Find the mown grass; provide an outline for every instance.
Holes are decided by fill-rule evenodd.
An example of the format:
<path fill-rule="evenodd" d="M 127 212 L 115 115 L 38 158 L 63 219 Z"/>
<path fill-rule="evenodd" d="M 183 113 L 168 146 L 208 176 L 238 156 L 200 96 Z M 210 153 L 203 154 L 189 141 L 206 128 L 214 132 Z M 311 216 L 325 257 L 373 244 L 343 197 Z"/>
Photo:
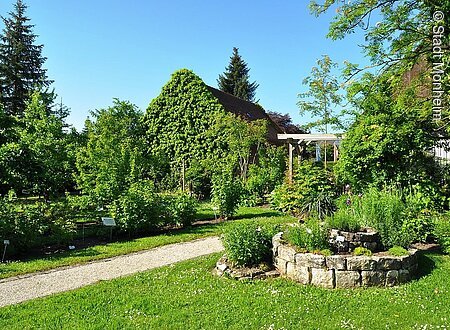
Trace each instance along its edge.
<path fill-rule="evenodd" d="M 172 231 L 153 236 L 134 239 L 124 241 L 114 242 L 104 245 L 93 246 L 88 248 L 54 254 L 47 257 L 30 259 L 30 260 L 0 264 L 0 278 L 4 278 L 40 271 L 44 271 L 60 267 L 86 263 L 92 261 L 135 252 L 160 246 L 175 243 L 183 242 L 215 235 L 220 235 L 223 229 L 228 226 L 234 221 L 256 221 L 273 224 L 291 222 L 295 220 L 291 217 L 285 216 L 278 212 L 265 208 L 251 207 L 241 207 L 234 220 L 220 223 L 189 227 L 185 229 Z M 203 205 L 200 211 L 200 219 L 207 219 L 214 218 L 214 213 L 208 205 Z"/>
<path fill-rule="evenodd" d="M 278 279 L 259 281 L 239 281 L 212 276 L 211 271 L 220 254 L 216 254 L 149 271 L 128 277 L 100 283 L 77 290 L 0 309 L 0 328 L 5 329 L 220 329 L 447 329 L 450 323 L 450 257 L 429 253 L 420 257 L 421 279 L 399 287 L 344 290 L 330 290 L 300 285 L 285 279 Z"/>

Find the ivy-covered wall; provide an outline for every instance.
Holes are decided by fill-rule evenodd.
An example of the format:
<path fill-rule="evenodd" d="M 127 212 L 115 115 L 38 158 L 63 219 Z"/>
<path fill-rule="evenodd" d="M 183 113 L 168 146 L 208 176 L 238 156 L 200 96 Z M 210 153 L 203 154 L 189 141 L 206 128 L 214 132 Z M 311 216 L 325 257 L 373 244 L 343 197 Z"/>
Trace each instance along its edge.
<path fill-rule="evenodd" d="M 229 116 L 219 102 L 208 89 L 206 84 L 196 75 L 191 70 L 181 69 L 173 74 L 170 80 L 162 89 L 161 93 L 150 104 L 144 117 L 144 121 L 147 128 L 147 139 L 150 150 L 153 153 L 166 155 L 172 161 L 191 160 L 196 159 L 201 160 L 220 157 L 225 152 L 227 139 L 224 132 L 213 131 L 216 123 Z"/>

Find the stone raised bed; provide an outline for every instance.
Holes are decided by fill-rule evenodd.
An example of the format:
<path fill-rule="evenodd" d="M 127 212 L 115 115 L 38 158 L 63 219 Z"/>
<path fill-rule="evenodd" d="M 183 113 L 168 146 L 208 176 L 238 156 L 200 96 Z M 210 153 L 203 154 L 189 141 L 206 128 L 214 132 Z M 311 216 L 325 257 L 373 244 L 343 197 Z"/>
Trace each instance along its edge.
<path fill-rule="evenodd" d="M 417 272 L 417 250 L 413 249 L 409 249 L 409 255 L 398 257 L 388 255 L 385 253 L 378 253 L 371 256 L 354 256 L 350 254 L 326 256 L 310 253 L 300 253 L 283 241 L 281 232 L 273 237 L 273 248 L 274 264 L 276 268 L 281 274 L 298 282 L 304 284 L 308 284 L 328 288 L 347 288 L 377 286 L 394 286 L 411 280 Z"/>
<path fill-rule="evenodd" d="M 234 267 L 228 259 L 226 255 L 224 255 L 217 261 L 216 266 L 213 271 L 213 274 L 220 276 L 225 276 L 239 280 L 261 279 L 274 278 L 280 276 L 280 273 L 276 269 L 272 269 L 264 270 L 260 268 L 256 267 Z"/>
<path fill-rule="evenodd" d="M 381 244 L 380 236 L 377 231 L 370 228 L 365 229 L 357 232 L 349 232 L 333 229 L 331 229 L 329 237 L 329 242 L 334 251 L 341 253 L 341 252 L 345 252 L 352 253 L 356 247 L 363 247 L 375 252 L 380 250 L 382 245 Z"/>

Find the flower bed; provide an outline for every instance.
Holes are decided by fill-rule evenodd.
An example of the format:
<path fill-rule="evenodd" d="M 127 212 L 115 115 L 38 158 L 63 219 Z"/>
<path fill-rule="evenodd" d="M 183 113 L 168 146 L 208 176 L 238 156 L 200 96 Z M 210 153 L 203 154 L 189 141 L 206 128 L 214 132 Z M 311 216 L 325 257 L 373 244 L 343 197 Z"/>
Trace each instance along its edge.
<path fill-rule="evenodd" d="M 417 271 L 417 250 L 413 249 L 408 250 L 409 255 L 397 257 L 388 255 L 386 252 L 377 253 L 372 256 L 354 256 L 350 254 L 326 256 L 312 253 L 299 253 L 294 248 L 283 241 L 282 237 L 283 233 L 278 233 L 272 238 L 274 263 L 276 268 L 281 274 L 298 282 L 304 284 L 309 284 L 329 288 L 347 288 L 377 286 L 392 286 L 407 282 L 413 278 Z"/>

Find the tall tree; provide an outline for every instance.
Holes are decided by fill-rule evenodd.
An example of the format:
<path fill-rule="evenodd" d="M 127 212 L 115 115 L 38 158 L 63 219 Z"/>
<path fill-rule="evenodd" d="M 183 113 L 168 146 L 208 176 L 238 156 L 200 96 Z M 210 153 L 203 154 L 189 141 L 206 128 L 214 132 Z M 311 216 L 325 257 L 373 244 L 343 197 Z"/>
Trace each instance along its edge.
<path fill-rule="evenodd" d="M 311 71 L 311 75 L 303 80 L 303 84 L 308 86 L 309 90 L 307 92 L 299 94 L 299 96 L 302 100 L 297 103 L 300 109 L 302 115 L 308 112 L 315 117 L 319 117 L 316 121 L 309 123 L 306 127 L 318 127 L 320 131 L 322 131 L 327 134 L 329 125 L 339 126 L 340 123 L 335 110 L 340 105 L 341 97 L 338 93 L 340 89 L 339 83 L 336 77 L 332 73 L 332 69 L 338 66 L 325 54 L 323 58 L 317 61 L 317 66 L 313 67 Z"/>
<path fill-rule="evenodd" d="M 439 0 L 356 0 L 352 1 L 334 0 L 313 0 L 310 4 L 311 11 L 317 16 L 332 10 L 336 13 L 329 27 L 328 37 L 334 40 L 343 38 L 359 30 L 364 33 L 365 43 L 361 46 L 366 55 L 370 58 L 373 67 L 378 69 L 379 75 L 387 72 L 401 80 L 408 72 L 424 63 L 421 70 L 415 70 L 429 81 L 433 71 L 437 69 L 442 69 L 438 78 L 443 90 L 441 95 L 444 106 L 440 126 L 450 131 L 449 121 L 450 117 L 448 110 L 450 103 L 449 97 L 450 85 L 450 53 L 449 49 L 450 41 L 450 2 Z M 348 80 L 354 80 L 357 75 L 366 69 L 354 64 L 349 63 L 345 71 L 348 76 Z M 433 97 L 433 93 L 429 83 L 425 82 L 420 88 L 426 87 L 429 91 L 426 96 Z M 443 64 L 436 67 L 439 62 Z"/>
<path fill-rule="evenodd" d="M 63 191 L 73 184 L 74 161 L 69 158 L 68 145 L 73 139 L 63 130 L 66 125 L 62 119 L 55 115 L 48 113 L 46 101 L 42 98 L 40 93 L 36 91 L 32 95 L 26 106 L 23 116 L 17 120 L 17 124 L 9 131 L 8 135 L 14 134 L 14 138 L 8 138 L 6 143 L 0 146 L 0 167 L 4 173 L 0 173 L 0 183 L 19 192 L 23 189 L 47 198 L 52 194 Z M 16 119 L 11 115 L 7 117 Z"/>
<path fill-rule="evenodd" d="M 108 205 L 128 189 L 132 183 L 144 179 L 148 179 L 151 168 L 151 159 L 146 153 L 144 139 L 145 132 L 141 121 L 142 114 L 135 105 L 128 102 L 115 99 L 113 106 L 90 113 L 94 120 L 87 120 L 85 126 L 87 143 L 84 147 L 80 148 L 77 154 L 77 164 L 78 173 L 76 179 L 80 189 L 99 205 L 103 206 Z"/>
<path fill-rule="evenodd" d="M 217 81 L 219 89 L 223 91 L 250 102 L 254 102 L 256 90 L 259 85 L 255 81 L 251 83 L 249 81 L 249 73 L 250 69 L 248 68 L 246 63 L 239 54 L 238 48 L 234 47 L 233 50 L 233 54 L 230 58 L 230 62 L 224 73 L 219 75 L 219 77 Z"/>
<path fill-rule="evenodd" d="M 293 122 L 291 117 L 288 113 L 284 114 L 274 111 L 267 111 L 268 116 L 282 129 L 286 132 L 284 133 L 293 134 L 300 134 L 305 133 L 305 131 L 295 124 Z"/>
<path fill-rule="evenodd" d="M 37 89 L 41 91 L 42 96 L 48 107 L 53 100 L 53 93 L 47 90 L 52 81 L 48 79 L 46 71 L 43 67 L 46 58 L 42 56 L 42 51 L 43 45 L 35 45 L 36 36 L 33 32 L 34 25 L 29 24 L 30 19 L 26 15 L 27 5 L 21 0 L 17 0 L 14 6 L 14 11 L 10 12 L 8 18 L 2 17 L 5 26 L 0 37 L 0 100 L 4 107 L 6 114 L 11 115 L 23 116 L 27 102 L 30 98 L 33 91 Z"/>

